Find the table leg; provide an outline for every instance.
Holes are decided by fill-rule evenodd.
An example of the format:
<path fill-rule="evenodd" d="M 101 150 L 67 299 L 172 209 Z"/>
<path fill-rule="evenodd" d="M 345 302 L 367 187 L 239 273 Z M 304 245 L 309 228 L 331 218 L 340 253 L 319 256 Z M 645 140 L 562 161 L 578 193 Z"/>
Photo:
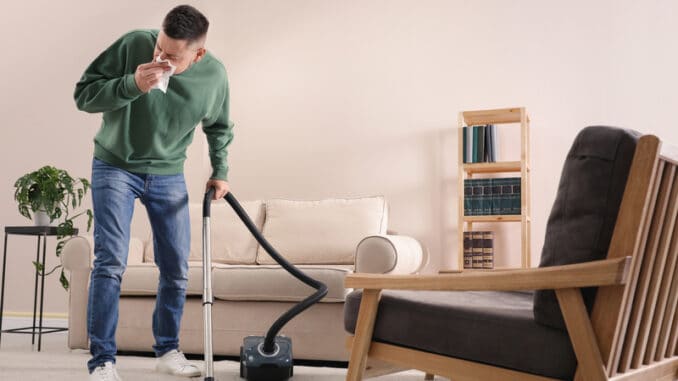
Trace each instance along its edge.
<path fill-rule="evenodd" d="M 40 304 L 40 319 L 39 323 L 38 344 L 38 353 L 41 349 L 41 338 L 43 327 L 43 318 L 44 296 L 44 284 L 45 272 L 44 270 L 46 266 L 46 244 L 47 238 L 46 233 L 43 237 L 43 249 L 42 262 L 43 270 L 41 276 L 41 281 Z"/>
<path fill-rule="evenodd" d="M 5 233 L 4 244 L 3 257 L 1 289 L 0 294 L 0 342 L 1 344 L 2 327 L 4 300 L 5 273 L 6 267 L 6 260 L 7 242 L 7 238 L 9 234 Z"/>
<path fill-rule="evenodd" d="M 32 324 L 32 345 L 36 344 L 35 343 L 35 336 L 36 320 L 37 300 L 38 278 L 39 271 L 37 267 L 35 273 L 34 297 L 33 319 Z M 40 253 L 40 241 L 41 237 L 39 234 L 38 237 L 36 255 L 36 263 L 40 263 L 39 257 Z"/>

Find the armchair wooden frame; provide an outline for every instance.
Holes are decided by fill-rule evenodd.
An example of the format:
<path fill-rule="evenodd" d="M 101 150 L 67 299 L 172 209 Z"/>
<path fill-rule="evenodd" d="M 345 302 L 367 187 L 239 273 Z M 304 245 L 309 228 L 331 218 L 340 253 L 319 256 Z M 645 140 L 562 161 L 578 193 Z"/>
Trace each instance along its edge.
<path fill-rule="evenodd" d="M 551 289 L 555 290 L 578 363 L 574 381 L 631 380 L 673 380 L 677 378 L 678 364 L 678 318 L 676 314 L 678 302 L 678 178 L 676 171 L 678 151 L 661 143 L 656 136 L 646 135 L 639 138 L 607 257 L 603 260 L 562 266 L 489 272 L 402 276 L 351 274 L 345 280 L 346 287 L 364 289 L 354 335 L 348 338 L 347 345 L 351 351 L 347 380 L 353 381 L 408 369 L 417 369 L 459 381 L 545 381 L 554 379 L 374 341 L 372 337 L 381 291 L 387 289 L 425 290 L 490 291 Z M 591 315 L 586 311 L 580 287 L 599 287 Z"/>

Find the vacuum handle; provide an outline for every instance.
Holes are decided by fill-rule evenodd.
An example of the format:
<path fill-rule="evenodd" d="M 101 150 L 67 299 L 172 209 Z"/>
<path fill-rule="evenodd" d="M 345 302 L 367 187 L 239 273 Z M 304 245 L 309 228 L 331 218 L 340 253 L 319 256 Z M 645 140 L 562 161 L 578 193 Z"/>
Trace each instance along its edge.
<path fill-rule="evenodd" d="M 214 197 L 214 195 L 216 191 L 214 187 L 210 187 L 206 193 L 205 194 L 203 202 L 203 218 L 208 217 L 210 217 L 211 213 L 211 202 Z"/>

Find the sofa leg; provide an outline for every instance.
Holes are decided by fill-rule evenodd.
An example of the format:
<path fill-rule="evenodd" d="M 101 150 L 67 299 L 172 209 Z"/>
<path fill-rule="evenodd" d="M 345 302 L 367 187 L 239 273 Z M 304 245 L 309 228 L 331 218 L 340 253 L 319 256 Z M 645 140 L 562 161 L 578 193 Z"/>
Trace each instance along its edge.
<path fill-rule="evenodd" d="M 381 290 L 365 289 L 362 296 L 350 358 L 346 381 L 361 381 L 366 367 L 368 353 L 372 338 L 373 330 L 378 307 L 379 298 Z"/>
<path fill-rule="evenodd" d="M 430 373 L 426 373 L 425 378 L 426 381 L 434 380 L 435 376 L 435 375 Z"/>

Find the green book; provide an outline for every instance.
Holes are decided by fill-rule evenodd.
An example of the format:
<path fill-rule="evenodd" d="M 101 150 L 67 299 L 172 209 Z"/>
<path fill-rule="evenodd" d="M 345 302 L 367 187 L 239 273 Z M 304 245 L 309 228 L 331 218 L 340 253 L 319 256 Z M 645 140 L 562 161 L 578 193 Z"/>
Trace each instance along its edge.
<path fill-rule="evenodd" d="M 492 178 L 492 194 L 491 201 L 492 205 L 491 214 L 494 215 L 501 215 L 501 178 Z"/>
<path fill-rule="evenodd" d="M 501 189 L 500 204 L 500 215 L 506 215 L 511 214 L 512 206 L 511 207 L 512 197 L 512 193 L 513 189 L 509 178 L 502 178 L 500 182 Z"/>
<path fill-rule="evenodd" d="M 511 214 L 516 215 L 521 215 L 521 178 L 511 178 L 512 193 L 511 202 Z"/>
<path fill-rule="evenodd" d="M 485 178 L 481 180 L 483 190 L 483 194 L 481 200 L 481 205 L 482 215 L 492 215 L 492 192 L 493 178 Z"/>
<path fill-rule="evenodd" d="M 472 209 L 471 205 L 473 186 L 472 179 L 465 179 L 464 182 L 464 215 L 467 216 L 471 215 L 471 209 Z"/>
<path fill-rule="evenodd" d="M 472 215 L 482 215 L 482 205 L 483 189 L 481 179 L 473 179 L 472 196 L 472 200 L 471 204 L 472 210 Z"/>

